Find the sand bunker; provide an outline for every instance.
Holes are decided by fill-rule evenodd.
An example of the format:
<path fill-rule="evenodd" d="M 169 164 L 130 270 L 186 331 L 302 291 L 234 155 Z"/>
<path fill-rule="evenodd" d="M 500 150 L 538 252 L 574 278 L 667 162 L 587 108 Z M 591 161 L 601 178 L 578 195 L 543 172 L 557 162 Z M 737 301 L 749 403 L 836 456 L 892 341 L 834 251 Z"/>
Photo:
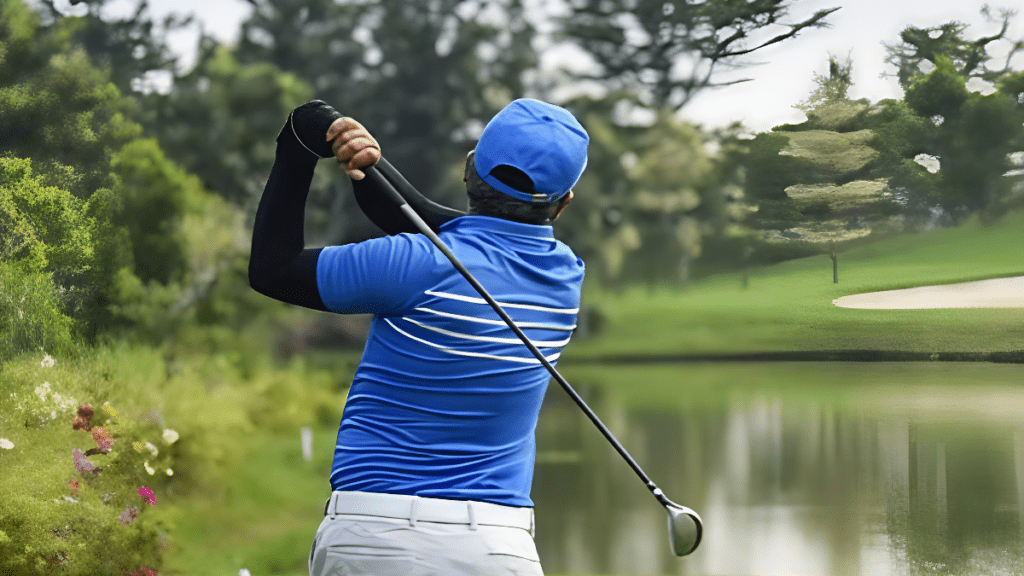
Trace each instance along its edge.
<path fill-rule="evenodd" d="M 987 280 L 947 285 L 929 286 L 845 296 L 832 301 L 837 306 L 847 308 L 876 309 L 924 309 L 947 308 L 1024 308 L 1024 276 L 1018 277 Z"/>

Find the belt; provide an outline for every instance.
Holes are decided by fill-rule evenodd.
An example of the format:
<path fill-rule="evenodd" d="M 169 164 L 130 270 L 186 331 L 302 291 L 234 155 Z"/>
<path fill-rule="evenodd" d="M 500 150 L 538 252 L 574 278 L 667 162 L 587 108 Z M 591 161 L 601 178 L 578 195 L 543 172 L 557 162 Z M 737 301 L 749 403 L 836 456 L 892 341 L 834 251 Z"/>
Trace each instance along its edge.
<path fill-rule="evenodd" d="M 513 527 L 534 532 L 534 519 L 533 508 L 513 507 L 478 501 L 441 499 L 406 495 L 363 492 L 334 491 L 325 507 L 325 516 L 346 515 L 372 516 L 408 520 L 414 527 L 417 521 L 456 524 L 468 524 L 472 530 L 478 525 Z"/>

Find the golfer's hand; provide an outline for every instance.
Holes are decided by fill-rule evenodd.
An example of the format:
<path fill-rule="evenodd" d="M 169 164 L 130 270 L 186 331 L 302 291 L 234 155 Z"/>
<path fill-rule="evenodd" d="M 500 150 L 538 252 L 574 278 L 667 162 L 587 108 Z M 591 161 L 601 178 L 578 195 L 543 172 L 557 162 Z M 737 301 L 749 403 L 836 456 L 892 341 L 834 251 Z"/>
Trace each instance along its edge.
<path fill-rule="evenodd" d="M 339 163 L 344 165 L 350 177 L 356 180 L 364 179 L 365 175 L 362 169 L 374 164 L 381 159 L 381 150 L 379 144 L 361 124 L 352 118 L 344 117 L 334 121 L 329 128 L 326 135 L 326 141 L 333 141 L 332 148 L 334 155 Z"/>

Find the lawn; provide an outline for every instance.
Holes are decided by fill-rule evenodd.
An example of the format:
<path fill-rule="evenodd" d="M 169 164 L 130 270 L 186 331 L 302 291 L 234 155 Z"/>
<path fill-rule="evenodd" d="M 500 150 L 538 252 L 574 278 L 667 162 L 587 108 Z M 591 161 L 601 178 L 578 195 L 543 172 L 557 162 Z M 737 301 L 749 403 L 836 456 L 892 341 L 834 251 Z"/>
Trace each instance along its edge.
<path fill-rule="evenodd" d="M 824 255 L 797 260 L 752 272 L 746 289 L 739 274 L 718 276 L 679 288 L 633 288 L 616 295 L 593 290 L 584 293 L 584 306 L 596 307 L 605 317 L 603 328 L 595 337 L 574 341 L 563 356 L 570 361 L 609 356 L 691 355 L 766 352 L 871 350 L 932 353 L 1024 351 L 1024 309 L 867 310 L 838 308 L 831 302 L 841 296 L 873 291 L 1024 275 L 1023 213 L 1013 213 L 990 227 L 973 222 L 959 228 L 905 235 L 839 254 L 839 284 L 833 284 L 830 258 Z"/>

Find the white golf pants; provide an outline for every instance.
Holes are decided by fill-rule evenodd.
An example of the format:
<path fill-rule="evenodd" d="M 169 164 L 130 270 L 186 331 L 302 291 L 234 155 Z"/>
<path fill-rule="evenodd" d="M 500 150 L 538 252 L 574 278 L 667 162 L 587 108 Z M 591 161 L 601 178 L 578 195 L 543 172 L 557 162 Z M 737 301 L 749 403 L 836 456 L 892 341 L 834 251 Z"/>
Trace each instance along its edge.
<path fill-rule="evenodd" d="M 309 560 L 310 576 L 444 576 L 501 575 L 543 576 L 534 540 L 534 520 L 532 508 L 516 508 L 481 502 L 450 500 L 401 495 L 355 492 L 334 492 L 327 506 L 326 515 L 315 536 Z"/>

